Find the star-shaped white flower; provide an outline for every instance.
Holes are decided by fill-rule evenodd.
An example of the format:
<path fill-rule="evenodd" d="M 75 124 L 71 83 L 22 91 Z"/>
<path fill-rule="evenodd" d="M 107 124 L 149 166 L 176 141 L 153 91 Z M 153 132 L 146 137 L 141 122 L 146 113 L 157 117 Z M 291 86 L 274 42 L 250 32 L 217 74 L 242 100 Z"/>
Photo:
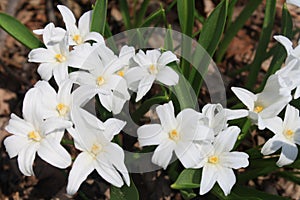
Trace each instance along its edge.
<path fill-rule="evenodd" d="M 258 128 L 261 130 L 265 129 L 272 120 L 276 120 L 277 116 L 280 112 L 289 102 L 292 98 L 290 93 L 291 93 L 284 80 L 280 76 L 275 74 L 270 76 L 267 81 L 265 87 L 261 93 L 255 94 L 245 89 L 236 87 L 231 88 L 237 97 L 241 100 L 244 105 L 246 105 L 249 111 L 249 117 L 254 123 L 258 125 Z"/>
<path fill-rule="evenodd" d="M 296 158 L 298 153 L 298 149 L 296 144 L 300 145 L 300 121 L 299 110 L 292 106 L 288 105 L 286 109 L 284 120 L 279 119 L 271 123 L 269 128 L 275 135 L 265 143 L 261 151 L 265 155 L 269 155 L 275 152 L 282 147 L 282 151 L 280 155 L 279 159 L 276 164 L 280 167 L 293 163 Z"/>
<path fill-rule="evenodd" d="M 99 33 L 90 31 L 91 23 L 92 11 L 85 12 L 80 18 L 78 22 L 78 28 L 76 25 L 76 20 L 71 10 L 65 6 L 61 5 L 56 6 L 59 10 L 62 16 L 66 26 L 66 30 L 68 31 L 69 35 L 69 45 L 80 45 L 87 41 L 92 40 L 97 42 L 98 43 L 104 43 L 104 39 L 103 38 Z"/>
<path fill-rule="evenodd" d="M 74 72 L 70 74 L 70 78 L 75 81 L 80 85 L 85 87 L 87 91 L 94 91 L 98 93 L 96 93 L 87 95 L 86 98 L 90 98 L 96 94 L 98 94 L 101 103 L 107 110 L 116 114 L 120 113 L 122 109 L 125 102 L 130 99 L 130 96 L 127 87 L 126 81 L 123 77 L 116 74 L 123 66 L 123 65 L 116 55 L 107 47 L 103 45 L 98 45 L 83 64 L 85 68 L 90 70 L 87 71 L 80 71 Z M 108 92 L 110 94 L 104 94 L 96 91 L 100 89 Z"/>
<path fill-rule="evenodd" d="M 236 178 L 234 173 L 232 169 L 237 169 L 247 167 L 249 164 L 248 158 L 250 157 L 246 153 L 234 151 L 230 152 L 233 148 L 239 134 L 240 130 L 238 127 L 232 126 L 219 133 L 216 137 L 211 147 L 206 149 L 206 155 L 203 161 L 195 168 L 199 168 L 203 167 L 202 176 L 200 186 L 200 195 L 204 194 L 211 190 L 215 183 L 217 182 L 223 191 L 226 196 L 230 193 L 231 189 L 236 182 Z"/>
<path fill-rule="evenodd" d="M 154 152 L 152 159 L 153 163 L 166 169 L 171 159 L 174 152 L 185 168 L 193 167 L 201 161 L 202 157 L 198 154 L 194 153 L 199 151 L 196 146 L 195 141 L 205 141 L 209 139 L 209 127 L 201 126 L 199 121 L 205 116 L 191 109 L 184 109 L 178 114 L 176 119 L 174 113 L 174 109 L 172 101 L 163 105 L 157 106 L 156 111 L 160 120 L 161 124 L 149 124 L 139 127 L 137 131 L 138 139 L 140 146 L 159 145 Z"/>
<path fill-rule="evenodd" d="M 63 39 L 59 41 L 55 37 L 55 41 L 51 41 L 50 37 L 53 33 L 54 25 L 51 23 L 45 27 L 44 31 L 43 38 L 46 48 L 40 48 L 34 49 L 28 54 L 29 62 L 41 63 L 37 70 L 42 79 L 48 81 L 53 75 L 55 80 L 58 85 L 63 81 L 68 78 L 68 66 L 69 48 L 68 41 L 67 37 L 63 37 Z"/>
<path fill-rule="evenodd" d="M 175 54 L 174 55 L 171 51 L 167 51 L 162 53 L 157 49 L 153 49 L 155 50 L 150 50 L 146 51 L 146 55 L 141 49 L 133 58 L 136 63 L 139 66 L 130 68 L 126 74 L 125 79 L 127 80 L 129 89 L 133 91 L 137 91 L 136 101 L 139 101 L 151 88 L 155 80 L 159 81 L 159 82 L 168 86 L 172 86 L 177 84 L 179 80 L 178 74 L 171 68 L 167 64 L 178 60 Z"/>
<path fill-rule="evenodd" d="M 121 147 L 111 141 L 115 135 L 119 133 L 126 123 L 117 119 L 111 118 L 103 123 L 94 116 L 83 110 L 77 110 L 73 112 L 75 127 L 68 130 L 74 139 L 75 147 L 81 151 L 82 151 L 77 157 L 74 162 L 68 178 L 67 193 L 71 195 L 75 194 L 79 188 L 81 184 L 94 169 L 95 169 L 101 177 L 116 187 L 120 187 L 124 184 L 123 179 L 128 186 L 130 185 L 130 180 L 128 172 L 124 163 L 124 153 Z"/>
<path fill-rule="evenodd" d="M 67 168 L 71 163 L 71 158 L 67 151 L 61 146 L 60 142 L 64 134 L 64 129 L 72 126 L 72 123 L 64 120 L 51 120 L 51 119 L 44 121 L 38 113 L 39 107 L 37 101 L 38 98 L 40 98 L 39 93 L 34 87 L 26 93 L 23 104 L 23 115 L 24 119 L 22 119 L 13 114 L 12 114 L 8 124 L 5 128 L 8 132 L 14 134 L 4 139 L 4 144 L 9 155 L 12 158 L 18 155 L 18 165 L 20 170 L 24 175 L 29 176 L 34 175 L 33 163 L 37 152 L 38 156 L 50 164 L 59 168 Z"/>

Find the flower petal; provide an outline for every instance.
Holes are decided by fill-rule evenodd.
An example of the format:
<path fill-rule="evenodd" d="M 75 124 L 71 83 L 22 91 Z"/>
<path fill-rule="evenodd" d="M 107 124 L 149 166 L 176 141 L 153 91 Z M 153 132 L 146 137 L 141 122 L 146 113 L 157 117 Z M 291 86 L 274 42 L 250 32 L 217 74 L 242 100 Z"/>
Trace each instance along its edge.
<path fill-rule="evenodd" d="M 162 141 L 155 150 L 153 155 L 152 158 L 152 162 L 157 165 L 163 167 L 163 169 L 166 169 L 167 167 L 168 166 L 173 154 L 173 150 L 175 149 L 176 143 L 168 139 L 166 139 Z"/>
<path fill-rule="evenodd" d="M 281 147 L 283 146 L 283 144 L 280 140 L 279 141 L 275 135 L 274 137 L 268 140 L 263 146 L 261 150 L 261 153 L 264 155 L 269 155 L 275 152 Z"/>
<path fill-rule="evenodd" d="M 37 70 L 38 74 L 42 77 L 40 78 L 46 81 L 49 81 L 53 74 L 53 70 L 56 65 L 57 64 L 49 63 L 44 63 L 40 64 Z"/>
<path fill-rule="evenodd" d="M 79 19 L 78 24 L 78 28 L 80 32 L 83 37 L 87 35 L 90 31 L 91 21 L 92 15 L 92 11 L 88 11 L 84 13 Z"/>
<path fill-rule="evenodd" d="M 216 138 L 214 144 L 215 149 L 215 153 L 217 154 L 225 152 L 229 152 L 233 148 L 238 136 L 240 132 L 240 128 L 236 126 L 231 126 L 219 133 Z"/>
<path fill-rule="evenodd" d="M 206 193 L 211 190 L 217 180 L 218 174 L 218 169 L 215 165 L 207 164 L 203 167 L 201 182 L 200 185 L 200 195 L 202 195 Z"/>
<path fill-rule="evenodd" d="M 256 96 L 251 92 L 245 89 L 236 87 L 232 87 L 231 89 L 234 93 L 242 102 L 249 110 L 253 110 L 254 108 L 254 103 L 256 100 Z"/>
<path fill-rule="evenodd" d="M 281 133 L 282 133 L 283 129 L 283 123 L 281 118 L 279 117 L 276 117 L 272 118 L 264 119 L 263 122 L 266 127 L 267 128 L 272 131 L 272 132 L 276 134 Z"/>
<path fill-rule="evenodd" d="M 240 109 L 235 110 L 227 109 L 225 107 L 224 111 L 225 109 L 225 113 L 227 120 L 232 120 L 242 118 L 248 116 L 249 113 L 248 110 Z"/>
<path fill-rule="evenodd" d="M 42 122 L 41 127 L 40 127 L 43 134 L 49 134 L 57 130 L 63 130 L 67 128 L 69 128 L 73 125 L 70 121 L 60 118 L 53 117 L 53 118 L 46 119 L 46 120 Z"/>
<path fill-rule="evenodd" d="M 164 131 L 168 132 L 177 127 L 177 121 L 175 117 L 174 108 L 172 101 L 168 102 L 170 103 L 166 103 L 157 107 L 156 110 L 158 116 L 160 120 L 162 127 Z"/>
<path fill-rule="evenodd" d="M 53 75 L 55 80 L 58 85 L 62 84 L 63 81 L 67 80 L 69 76 L 68 71 L 68 67 L 66 63 L 61 63 L 61 64 L 54 68 L 53 71 Z"/>
<path fill-rule="evenodd" d="M 43 48 L 39 48 L 31 50 L 29 54 L 28 55 L 28 60 L 29 62 L 44 63 L 55 63 L 56 61 L 55 56 L 52 52 L 47 49 Z"/>
<path fill-rule="evenodd" d="M 243 168 L 247 167 L 249 164 L 249 160 L 248 162 L 249 155 L 243 152 L 238 152 L 234 151 L 236 152 L 225 152 L 221 154 L 220 159 L 220 164 L 224 167 L 236 169 Z"/>
<path fill-rule="evenodd" d="M 147 58 L 151 61 L 151 64 L 157 64 L 158 60 L 158 59 L 161 55 L 161 53 L 158 49 L 155 49 L 151 50 L 147 50 L 146 53 Z"/>
<path fill-rule="evenodd" d="M 136 91 L 137 89 L 138 84 L 135 83 L 139 81 L 144 77 L 148 75 L 148 73 L 143 69 L 139 67 L 133 67 L 128 70 L 124 76 L 125 80 L 126 79 L 128 86 L 130 90 Z"/>
<path fill-rule="evenodd" d="M 13 135 L 8 137 L 4 140 L 4 143 L 6 150 L 8 153 L 10 158 L 12 158 L 18 155 L 18 154 L 24 147 L 28 146 L 30 142 L 27 138 Z"/>
<path fill-rule="evenodd" d="M 54 166 L 62 169 L 68 167 L 71 163 L 71 157 L 67 151 L 60 145 L 60 141 L 55 140 L 51 138 L 52 139 L 43 139 L 40 144 L 40 148 L 37 150 L 37 154 L 44 160 L 50 164 Z"/>
<path fill-rule="evenodd" d="M 157 64 L 160 66 L 165 66 L 170 63 L 176 61 L 178 61 L 178 59 L 174 53 L 170 51 L 166 51 L 165 53 L 164 51 L 158 59 Z"/>
<path fill-rule="evenodd" d="M 96 32 L 90 32 L 84 37 L 84 41 L 88 41 L 92 40 L 100 44 L 104 44 L 104 39 L 102 35 L 100 33 Z"/>
<path fill-rule="evenodd" d="M 11 119 L 9 120 L 8 124 L 5 128 L 6 131 L 12 134 L 19 136 L 27 137 L 27 136 L 29 132 L 34 130 L 35 129 L 32 124 L 20 118 L 16 115 L 12 113 L 11 115 Z"/>
<path fill-rule="evenodd" d="M 285 166 L 283 165 L 288 165 L 294 162 L 297 157 L 298 153 L 298 149 L 296 145 L 294 143 L 293 145 L 289 144 L 284 144 L 282 147 L 282 151 L 280 155 L 279 159 L 276 164 L 280 167 Z"/>
<path fill-rule="evenodd" d="M 69 31 L 71 35 L 75 34 L 79 31 L 78 30 L 75 24 L 76 22 L 76 20 L 73 14 L 70 9 L 65 6 L 61 5 L 58 5 L 57 7 L 59 10 L 63 18 L 63 20 L 66 26 L 67 31 Z"/>
<path fill-rule="evenodd" d="M 162 83 L 168 86 L 172 86 L 177 84 L 179 80 L 179 76 L 173 69 L 169 67 L 166 67 L 159 71 L 159 72 L 156 76 L 156 80 L 157 80 Z"/>
<path fill-rule="evenodd" d="M 234 173 L 232 169 L 222 167 L 221 169 L 220 167 L 217 173 L 218 173 L 217 181 L 219 185 L 223 191 L 226 197 L 229 194 L 232 188 L 236 181 L 236 178 Z"/>
<path fill-rule="evenodd" d="M 274 36 L 275 41 L 276 40 L 284 46 L 288 55 L 289 55 L 292 50 L 293 50 L 293 45 L 291 40 L 290 42 L 290 39 L 284 36 L 280 35 L 275 35 L 277 36 Z M 289 0 L 287 0 L 288 3 Z M 297 0 L 295 0 L 296 3 Z"/>
<path fill-rule="evenodd" d="M 67 188 L 67 193 L 70 195 L 74 195 L 78 190 L 81 184 L 88 176 L 94 169 L 94 163 L 93 165 L 94 160 L 90 155 L 88 152 L 83 152 L 79 154 L 75 160 L 69 174 Z"/>
<path fill-rule="evenodd" d="M 143 147 L 143 146 L 156 145 L 160 144 L 163 138 L 162 128 L 160 124 L 149 124 L 141 126 L 137 129 L 137 133 L 138 137 L 139 145 Z"/>
<path fill-rule="evenodd" d="M 35 157 L 36 152 L 39 147 L 39 143 L 35 142 L 31 142 L 19 152 L 17 160 L 18 160 L 18 165 L 21 172 L 26 176 L 33 176 L 34 174 L 33 168 L 33 164 Z"/>
<path fill-rule="evenodd" d="M 107 141 L 111 141 L 115 135 L 119 134 L 126 124 L 126 122 L 115 118 L 108 118 L 104 123 L 105 130 L 104 131 L 104 136 L 109 140 Z"/>
<path fill-rule="evenodd" d="M 198 153 L 199 149 L 197 148 L 195 143 L 191 142 L 178 142 L 175 148 L 175 153 L 177 157 L 183 165 L 186 168 L 190 168 L 194 167 L 201 162 L 203 158 L 202 158 L 200 153 Z"/>
<path fill-rule="evenodd" d="M 136 103 L 137 102 L 142 99 L 151 88 L 154 82 L 155 78 L 155 76 L 153 75 L 149 75 L 144 77 L 143 77 L 139 83 L 138 88 L 136 99 Z"/>

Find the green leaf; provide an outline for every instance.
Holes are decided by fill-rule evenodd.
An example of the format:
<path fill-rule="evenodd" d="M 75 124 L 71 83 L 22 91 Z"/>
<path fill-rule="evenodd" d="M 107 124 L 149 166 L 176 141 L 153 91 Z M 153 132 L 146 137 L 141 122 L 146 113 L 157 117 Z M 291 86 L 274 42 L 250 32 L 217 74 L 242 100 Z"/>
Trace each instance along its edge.
<path fill-rule="evenodd" d="M 141 23 L 145 16 L 150 0 L 144 0 L 136 16 L 135 21 L 135 25 L 137 28 L 140 24 L 141 26 Z"/>
<path fill-rule="evenodd" d="M 216 49 L 218 45 L 224 30 L 226 21 L 228 6 L 228 0 L 223 0 L 214 10 L 204 23 L 198 42 L 207 52 L 212 58 Z M 208 66 L 211 61 L 204 59 L 206 55 L 204 54 L 202 49 L 196 48 L 193 58 L 195 64 L 194 67 L 202 67 L 198 70 L 200 70 L 202 75 L 206 74 Z M 197 96 L 199 95 L 200 90 L 202 86 L 203 78 L 195 71 L 197 70 L 193 68 L 191 73 L 189 77 L 189 82 L 192 84 Z"/>
<path fill-rule="evenodd" d="M 295 172 L 287 171 L 280 171 L 282 172 L 278 172 L 276 175 L 280 176 L 299 185 L 300 185 L 300 180 L 299 173 Z"/>
<path fill-rule="evenodd" d="M 234 37 L 241 28 L 242 28 L 246 21 L 247 21 L 254 11 L 262 1 L 263 0 L 252 0 L 248 2 L 248 3 L 240 14 L 233 23 L 230 24 L 227 29 L 224 35 L 224 37 L 220 43 L 219 48 L 216 54 L 216 62 L 219 63 L 222 59 L 226 51 L 228 46 Z"/>
<path fill-rule="evenodd" d="M 120 188 L 118 188 L 112 185 L 110 191 L 110 199 L 113 200 L 139 200 L 139 194 L 137 189 L 134 183 L 131 178 L 131 182 L 129 187 L 126 185 L 125 185 Z"/>
<path fill-rule="evenodd" d="M 144 20 L 142 24 L 141 23 L 139 27 L 149 27 L 153 22 L 158 21 L 163 18 L 165 14 L 165 10 L 162 8 L 160 8 L 160 9 L 156 11 Z"/>
<path fill-rule="evenodd" d="M 169 23 L 168 27 L 164 41 L 164 49 L 168 50 L 173 51 L 173 45 L 172 30 L 171 26 Z"/>
<path fill-rule="evenodd" d="M 118 2 L 120 6 L 120 9 L 124 23 L 125 27 L 127 30 L 131 29 L 132 26 L 130 17 L 129 10 L 127 3 L 127 0 L 119 0 Z"/>
<path fill-rule="evenodd" d="M 185 200 L 189 200 L 194 198 L 198 195 L 194 193 L 193 190 L 189 189 L 191 190 L 180 190 L 181 195 L 182 195 Z"/>
<path fill-rule="evenodd" d="M 44 47 L 44 44 L 24 25 L 16 19 L 13 17 L 4 13 L 0 13 L 0 27 L 6 31 L 6 32 L 28 48 L 33 49 L 41 47 Z"/>
<path fill-rule="evenodd" d="M 97 0 L 95 5 L 93 9 L 91 25 L 91 31 L 94 31 L 99 33 L 103 35 L 104 35 L 105 31 L 106 20 L 107 10 L 107 6 L 108 0 Z"/>
<path fill-rule="evenodd" d="M 176 189 L 191 189 L 198 188 L 200 187 L 201 171 L 200 169 L 184 169 L 180 174 L 176 181 L 171 186 L 171 188 Z"/>

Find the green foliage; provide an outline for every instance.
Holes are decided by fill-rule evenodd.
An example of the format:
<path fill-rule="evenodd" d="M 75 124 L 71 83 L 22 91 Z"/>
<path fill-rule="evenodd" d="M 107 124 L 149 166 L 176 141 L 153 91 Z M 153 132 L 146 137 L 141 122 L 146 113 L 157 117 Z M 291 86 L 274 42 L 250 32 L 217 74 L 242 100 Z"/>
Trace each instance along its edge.
<path fill-rule="evenodd" d="M 31 49 L 42 47 L 44 47 L 44 44 L 24 25 L 19 21 L 13 17 L 8 15 L 4 13 L 0 13 L 0 27 L 6 31 L 9 34 L 25 46 Z"/>
<path fill-rule="evenodd" d="M 110 196 L 111 200 L 139 200 L 139 196 L 138 191 L 134 183 L 131 178 L 131 182 L 129 187 L 126 185 L 125 185 L 120 188 L 118 188 L 112 185 L 110 189 Z"/>
<path fill-rule="evenodd" d="M 105 31 L 106 20 L 107 10 L 107 6 L 108 0 L 97 0 L 95 5 L 93 9 L 92 19 L 91 24 L 91 31 L 94 31 L 99 33 L 103 35 L 104 35 Z"/>

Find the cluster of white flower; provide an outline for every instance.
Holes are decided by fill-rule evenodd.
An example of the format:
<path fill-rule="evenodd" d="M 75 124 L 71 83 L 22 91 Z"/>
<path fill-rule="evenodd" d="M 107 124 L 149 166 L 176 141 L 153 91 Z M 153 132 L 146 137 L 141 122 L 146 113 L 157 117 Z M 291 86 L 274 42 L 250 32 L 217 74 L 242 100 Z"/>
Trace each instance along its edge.
<path fill-rule="evenodd" d="M 123 149 L 112 141 L 113 137 L 121 132 L 126 122 L 115 118 L 111 118 L 103 122 L 82 108 L 88 101 L 97 95 L 101 104 L 106 110 L 115 114 L 120 113 L 126 101 L 130 99 L 129 90 L 136 92 L 136 101 L 141 100 L 151 88 L 155 80 L 167 86 L 176 85 L 179 81 L 179 76 L 168 64 L 179 61 L 175 55 L 169 51 L 164 52 L 158 49 L 136 52 L 135 47 L 123 46 L 118 56 L 105 45 L 103 37 L 98 33 L 90 31 L 92 11 L 84 12 L 76 27 L 76 20 L 73 14 L 67 7 L 59 5 L 58 8 L 65 22 L 66 30 L 55 26 L 50 22 L 44 29 L 33 31 L 37 34 L 42 35 L 45 47 L 32 50 L 29 54 L 29 62 L 39 63 L 38 72 L 43 80 L 37 82 L 34 87 L 26 93 L 23 104 L 22 119 L 13 114 L 5 129 L 12 134 L 3 141 L 10 158 L 18 156 L 18 164 L 21 172 L 26 176 L 34 175 L 33 166 L 36 152 L 43 160 L 52 165 L 63 169 L 71 165 L 72 161 L 71 157 L 60 143 L 66 131 L 72 136 L 76 148 L 81 151 L 74 161 L 68 177 L 67 193 L 71 195 L 76 193 L 81 184 L 94 169 L 107 181 L 115 186 L 120 187 L 125 183 L 130 186 L 129 174 L 124 163 L 124 154 Z M 287 106 L 284 122 L 277 116 L 292 99 L 291 91 L 297 87 L 294 98 L 300 96 L 300 83 L 294 76 L 300 75 L 300 60 L 298 50 L 292 48 L 291 42 L 282 36 L 276 38 L 285 45 L 289 55 L 286 67 L 280 70 L 269 78 L 263 91 L 258 94 L 254 94 L 244 89 L 233 87 L 233 91 L 249 110 L 233 110 L 225 109 L 219 104 L 206 104 L 200 113 L 192 109 L 184 109 L 175 117 L 173 102 L 158 106 L 156 110 L 161 124 L 147 124 L 139 127 L 137 133 L 140 146 L 158 145 L 153 154 L 152 162 L 166 169 L 170 162 L 174 152 L 176 156 L 185 168 L 203 168 L 199 194 L 206 194 L 217 181 L 225 195 L 229 194 L 236 181 L 233 169 L 247 167 L 249 163 L 247 153 L 232 151 L 241 129 L 236 126 L 228 126 L 227 121 L 248 116 L 261 130 L 267 128 L 277 134 L 263 146 L 262 151 L 264 155 L 273 153 L 282 147 L 282 152 L 277 164 L 281 166 L 292 163 L 297 155 L 297 148 L 295 143 L 300 144 L 300 123 L 299 111 L 291 106 Z M 57 91 L 47 82 L 53 77 L 58 86 Z M 79 69 L 69 73 L 70 67 Z M 75 84 L 80 86 L 73 90 Z"/>

